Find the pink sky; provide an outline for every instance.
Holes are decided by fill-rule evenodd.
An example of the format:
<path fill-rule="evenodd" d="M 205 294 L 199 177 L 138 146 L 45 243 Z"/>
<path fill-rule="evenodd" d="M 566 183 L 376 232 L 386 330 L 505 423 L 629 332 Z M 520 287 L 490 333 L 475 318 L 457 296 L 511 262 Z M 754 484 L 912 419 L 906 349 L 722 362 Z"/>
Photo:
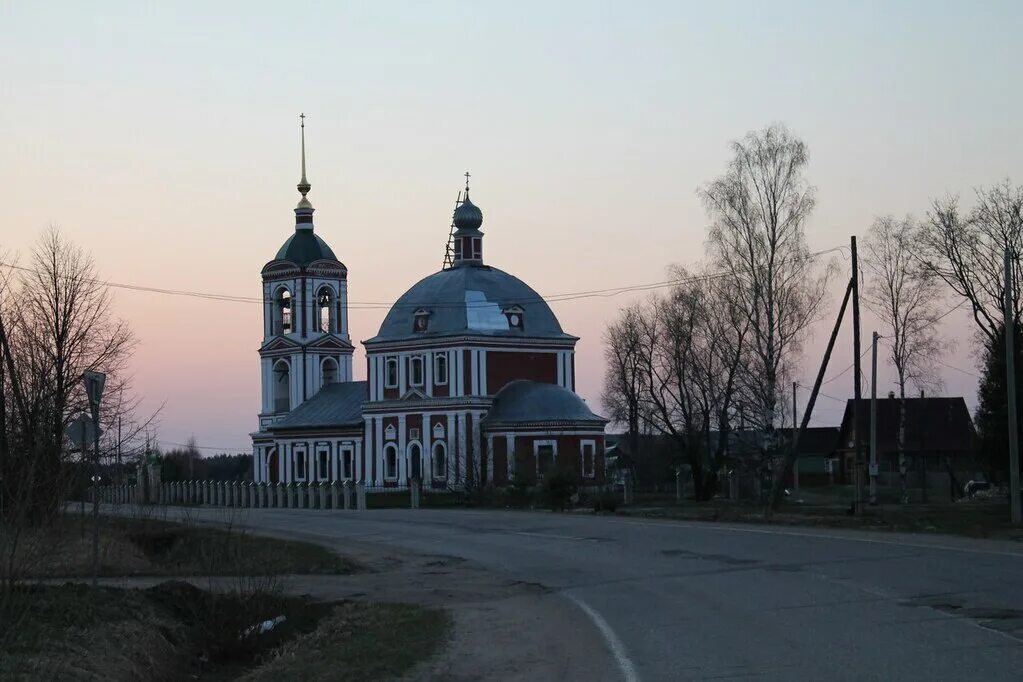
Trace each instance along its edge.
<path fill-rule="evenodd" d="M 317 230 L 349 269 L 352 301 L 388 303 L 440 265 L 453 203 L 465 170 L 473 172 L 473 199 L 485 211 L 486 261 L 518 276 L 545 295 L 661 281 L 670 263 L 692 264 L 701 258 L 708 221 L 694 190 L 724 170 L 729 141 L 773 121 L 784 121 L 811 146 L 808 180 L 818 187 L 818 208 L 806 228 L 812 250 L 844 245 L 880 214 L 923 213 L 932 197 L 1012 178 L 1023 181 L 1015 71 L 1023 55 L 1009 27 L 1019 25 L 1019 6 L 1008 4 L 933 13 L 911 3 L 893 8 L 780 4 L 770 14 L 756 4 L 714 8 L 672 2 L 620 7 L 591 3 L 494 5 L 447 3 L 427 6 L 295 5 L 274 9 L 122 6 L 104 13 L 72 3 L 57 11 L 27 4 L 4 10 L 0 40 L 5 105 L 0 111 L 0 250 L 24 253 L 50 222 L 93 252 L 103 276 L 118 282 L 258 297 L 261 269 L 292 231 L 299 168 L 297 114 L 308 113 L 309 171 Z M 259 305 L 117 291 L 117 313 L 131 321 L 140 342 L 132 367 L 147 410 L 164 404 L 159 435 L 164 444 L 195 436 L 203 447 L 245 448 L 258 408 Z M 602 368 L 601 330 L 635 294 L 552 304 L 565 330 L 583 337 L 577 348 L 578 390 L 598 411 Z M 960 342 L 945 362 L 973 372 L 970 320 L 958 312 L 946 318 L 946 333 Z M 387 309 L 351 309 L 354 340 L 372 337 Z M 831 320 L 815 329 L 801 382 L 811 384 Z M 948 368 L 945 393 L 974 397 L 975 378 Z M 818 423 L 837 421 L 841 404 L 822 398 Z M 848 375 L 825 389 L 843 399 L 851 390 Z M 848 334 L 844 334 L 835 369 L 849 365 Z M 886 366 L 879 384 L 883 394 L 891 384 Z M 864 344 L 874 325 L 865 314 Z M 359 348 L 356 377 L 365 373 Z"/>

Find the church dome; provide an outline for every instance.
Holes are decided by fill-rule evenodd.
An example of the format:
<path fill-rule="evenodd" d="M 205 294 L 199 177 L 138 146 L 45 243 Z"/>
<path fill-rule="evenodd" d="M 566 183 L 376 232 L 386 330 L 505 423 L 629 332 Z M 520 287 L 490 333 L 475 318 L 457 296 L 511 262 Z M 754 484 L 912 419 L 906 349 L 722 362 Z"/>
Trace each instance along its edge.
<path fill-rule="evenodd" d="M 593 413 L 582 399 L 569 389 L 554 384 L 525 380 L 516 380 L 507 384 L 495 395 L 493 405 L 486 415 L 484 422 L 485 427 L 510 426 L 528 424 L 559 422 L 563 423 L 594 422 L 603 426 L 608 420 Z"/>
<path fill-rule="evenodd" d="M 337 261 L 334 253 L 324 240 L 319 237 L 311 230 L 297 230 L 294 234 L 284 243 L 275 256 L 275 260 L 286 260 L 303 267 L 308 265 L 317 260 L 324 259 Z"/>
<path fill-rule="evenodd" d="M 554 313 L 540 295 L 519 279 L 499 269 L 487 266 L 470 266 L 445 269 L 419 281 L 397 300 L 386 316 L 376 336 L 366 343 L 446 336 L 478 335 L 506 337 L 575 339 L 563 331 Z"/>
<path fill-rule="evenodd" d="M 477 230 L 481 227 L 483 219 L 482 211 L 469 200 L 467 192 L 465 199 L 454 211 L 453 220 L 455 227 L 460 230 Z"/>

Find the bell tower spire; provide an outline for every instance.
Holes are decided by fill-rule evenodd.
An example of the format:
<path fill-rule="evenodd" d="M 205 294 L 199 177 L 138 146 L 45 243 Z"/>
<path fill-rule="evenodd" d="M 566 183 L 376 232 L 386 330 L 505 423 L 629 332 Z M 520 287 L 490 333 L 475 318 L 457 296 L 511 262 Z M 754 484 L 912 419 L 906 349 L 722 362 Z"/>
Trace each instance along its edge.
<path fill-rule="evenodd" d="M 297 190 L 301 193 L 301 198 L 295 210 L 296 218 L 296 229 L 313 229 L 313 215 L 314 209 L 310 201 L 308 200 L 307 195 L 311 188 L 306 176 L 306 162 L 305 139 L 304 131 L 306 114 L 300 113 L 300 119 L 301 141 L 301 178 L 297 186 Z"/>

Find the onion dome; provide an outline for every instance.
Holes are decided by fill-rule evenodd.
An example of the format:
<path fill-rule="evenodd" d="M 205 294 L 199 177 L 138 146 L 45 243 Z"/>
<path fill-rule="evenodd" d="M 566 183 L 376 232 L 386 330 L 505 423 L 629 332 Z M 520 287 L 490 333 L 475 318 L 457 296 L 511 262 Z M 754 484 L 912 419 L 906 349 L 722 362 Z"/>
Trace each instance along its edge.
<path fill-rule="evenodd" d="M 453 219 L 456 230 L 479 230 L 483 221 L 483 215 L 481 209 L 471 202 L 467 190 L 463 202 L 455 209 Z"/>

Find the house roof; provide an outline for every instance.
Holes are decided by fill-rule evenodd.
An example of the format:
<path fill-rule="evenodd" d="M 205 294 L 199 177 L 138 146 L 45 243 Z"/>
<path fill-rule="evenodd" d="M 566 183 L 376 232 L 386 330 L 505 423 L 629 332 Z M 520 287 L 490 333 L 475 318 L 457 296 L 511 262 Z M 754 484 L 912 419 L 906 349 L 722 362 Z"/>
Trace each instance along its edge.
<path fill-rule="evenodd" d="M 334 383 L 325 386 L 317 393 L 293 410 L 282 420 L 270 427 L 271 431 L 325 427 L 357 426 L 362 424 L 362 404 L 368 397 L 367 381 Z"/>
<path fill-rule="evenodd" d="M 524 380 L 515 380 L 506 385 L 495 395 L 493 405 L 484 420 L 485 425 L 534 423 L 543 422 L 591 422 L 602 427 L 608 420 L 593 413 L 579 396 L 566 388 L 553 384 Z"/>
<path fill-rule="evenodd" d="M 960 453 L 972 451 L 975 435 L 973 423 L 964 399 L 960 397 L 906 398 L 906 431 L 905 444 L 908 451 L 938 453 Z M 878 398 L 877 403 L 877 434 L 879 451 L 897 452 L 900 409 L 900 400 L 896 398 Z M 855 433 L 852 416 L 854 400 L 847 400 L 841 428 L 839 447 L 849 448 Z M 858 421 L 864 448 L 869 445 L 870 431 L 870 399 L 861 399 L 858 412 Z"/>

